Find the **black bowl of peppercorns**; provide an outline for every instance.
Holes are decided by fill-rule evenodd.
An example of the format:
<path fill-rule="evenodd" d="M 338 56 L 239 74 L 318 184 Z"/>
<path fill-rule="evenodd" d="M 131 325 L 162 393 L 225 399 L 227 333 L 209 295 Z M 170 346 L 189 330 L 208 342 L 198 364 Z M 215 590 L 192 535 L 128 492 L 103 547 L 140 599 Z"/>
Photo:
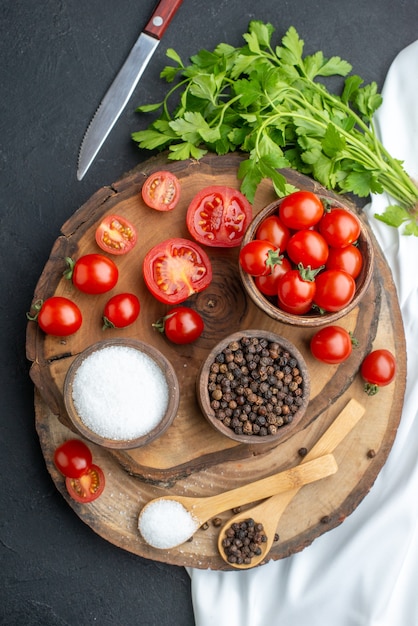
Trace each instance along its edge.
<path fill-rule="evenodd" d="M 310 381 L 307 367 L 303 357 L 295 346 L 286 339 L 269 331 L 259 330 L 244 330 L 232 334 L 226 337 L 213 348 L 202 365 L 197 381 L 197 396 L 202 413 L 208 422 L 221 434 L 237 442 L 254 445 L 279 443 L 298 424 L 305 412 L 309 402 L 310 390 Z"/>

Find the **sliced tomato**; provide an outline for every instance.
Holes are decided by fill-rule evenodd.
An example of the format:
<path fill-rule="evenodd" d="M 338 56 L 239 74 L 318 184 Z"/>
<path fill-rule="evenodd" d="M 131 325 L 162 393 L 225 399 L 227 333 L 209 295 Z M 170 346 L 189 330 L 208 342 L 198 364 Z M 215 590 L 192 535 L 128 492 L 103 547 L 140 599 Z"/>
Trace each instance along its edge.
<path fill-rule="evenodd" d="M 111 215 L 104 218 L 99 225 L 96 230 L 95 238 L 98 245 L 101 249 L 111 254 L 118 255 L 122 255 L 127 253 L 135 246 L 137 239 L 137 233 L 135 228 L 126 218 L 116 215 Z"/>
<path fill-rule="evenodd" d="M 149 207 L 159 211 L 169 211 L 175 208 L 180 198 L 180 184 L 178 178 L 172 173 L 168 171 L 157 171 L 150 175 L 145 182 L 142 188 L 142 197 L 144 201 Z"/>
<path fill-rule="evenodd" d="M 216 247 L 235 247 L 240 245 L 247 227 L 252 217 L 252 206 L 244 195 L 237 190 L 226 186 L 209 186 L 196 194 L 189 205 L 186 218 L 187 226 L 192 237 L 198 242 L 204 245 Z"/>
<path fill-rule="evenodd" d="M 212 269 L 209 257 L 203 249 L 196 243 L 184 238 L 172 238 L 159 243 L 148 252 L 143 263 L 143 273 L 145 282 L 149 290 L 158 300 L 167 304 L 179 304 L 195 293 L 202 291 L 209 285 L 212 279 Z"/>
<path fill-rule="evenodd" d="M 69 494 L 75 501 L 82 503 L 88 503 L 97 499 L 103 492 L 105 485 L 105 477 L 101 468 L 94 464 L 92 464 L 87 471 L 78 478 L 67 477 L 65 481 L 66 487 Z"/>

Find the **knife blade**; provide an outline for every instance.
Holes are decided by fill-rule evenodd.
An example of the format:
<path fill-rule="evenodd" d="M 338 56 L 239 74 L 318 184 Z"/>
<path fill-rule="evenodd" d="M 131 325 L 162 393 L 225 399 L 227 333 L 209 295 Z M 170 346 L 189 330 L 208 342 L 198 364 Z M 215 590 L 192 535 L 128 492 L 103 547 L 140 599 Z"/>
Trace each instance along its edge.
<path fill-rule="evenodd" d="M 101 102 L 86 131 L 81 144 L 78 161 L 77 180 L 82 180 L 126 105 L 168 26 L 181 4 L 184 0 L 160 0 L 113 82 Z"/>

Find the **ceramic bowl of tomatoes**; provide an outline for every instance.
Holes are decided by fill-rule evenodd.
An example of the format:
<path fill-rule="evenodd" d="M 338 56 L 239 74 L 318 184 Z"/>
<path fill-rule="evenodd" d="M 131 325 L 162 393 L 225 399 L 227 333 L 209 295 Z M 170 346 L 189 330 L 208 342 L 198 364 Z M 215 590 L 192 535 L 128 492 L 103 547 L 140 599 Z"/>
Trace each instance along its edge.
<path fill-rule="evenodd" d="M 238 443 L 258 447 L 262 446 L 273 447 L 295 432 L 308 406 L 310 395 L 310 377 L 305 360 L 294 344 L 285 338 L 272 332 L 258 329 L 246 329 L 227 336 L 213 347 L 201 367 L 196 383 L 198 403 L 205 418 L 214 429 L 223 436 Z"/>
<path fill-rule="evenodd" d="M 88 347 L 75 358 L 69 368 L 64 381 L 64 402 L 69 417 L 76 431 L 87 439 L 106 448 L 121 449 L 131 449 L 145 446 L 161 436 L 171 425 L 177 413 L 180 397 L 178 380 L 173 366 L 163 354 L 151 345 L 144 342 L 132 339 L 117 338 L 98 342 Z"/>
<path fill-rule="evenodd" d="M 337 199 L 302 190 L 293 193 L 266 206 L 252 220 L 243 239 L 239 255 L 239 267 L 242 283 L 250 299 L 265 313 L 277 321 L 294 326 L 315 327 L 335 322 L 357 306 L 367 290 L 373 275 L 374 253 L 372 241 L 367 228 L 352 209 Z"/>

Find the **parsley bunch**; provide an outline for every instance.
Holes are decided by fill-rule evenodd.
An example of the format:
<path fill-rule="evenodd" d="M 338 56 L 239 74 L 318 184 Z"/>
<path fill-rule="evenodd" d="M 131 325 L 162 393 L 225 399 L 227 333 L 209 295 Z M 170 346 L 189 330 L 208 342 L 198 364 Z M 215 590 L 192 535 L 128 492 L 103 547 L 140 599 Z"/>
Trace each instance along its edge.
<path fill-rule="evenodd" d="M 294 190 L 279 170 L 289 167 L 312 177 L 329 189 L 362 197 L 386 191 L 398 204 L 390 206 L 377 218 L 392 226 L 404 226 L 404 233 L 418 235 L 417 213 L 418 188 L 405 171 L 401 161 L 391 157 L 377 138 L 373 123 L 373 114 L 383 101 L 375 82 L 365 85 L 359 76 L 350 74 L 352 66 L 337 56 L 326 59 L 321 51 L 303 57 L 304 44 L 294 27 L 290 27 L 277 47 L 272 46 L 273 25 L 253 20 L 243 37 L 246 44 L 238 49 L 222 42 L 212 51 L 202 50 L 190 58 L 191 65 L 185 66 L 177 53 L 171 48 L 166 54 L 177 65 L 165 67 L 160 76 L 170 83 L 176 82 L 162 102 L 138 107 L 140 113 L 162 110 L 159 116 L 147 129 L 132 133 L 132 138 L 142 149 L 169 149 L 169 160 L 199 159 L 209 151 L 222 155 L 237 150 L 248 154 L 248 158 L 241 162 L 238 175 L 242 181 L 241 190 L 252 203 L 258 185 L 263 178 L 271 178 L 277 195 L 282 196 Z M 340 96 L 330 92 L 324 82 L 315 79 L 334 76 L 347 76 Z M 178 95 L 171 113 L 168 103 L 174 94 Z"/>

